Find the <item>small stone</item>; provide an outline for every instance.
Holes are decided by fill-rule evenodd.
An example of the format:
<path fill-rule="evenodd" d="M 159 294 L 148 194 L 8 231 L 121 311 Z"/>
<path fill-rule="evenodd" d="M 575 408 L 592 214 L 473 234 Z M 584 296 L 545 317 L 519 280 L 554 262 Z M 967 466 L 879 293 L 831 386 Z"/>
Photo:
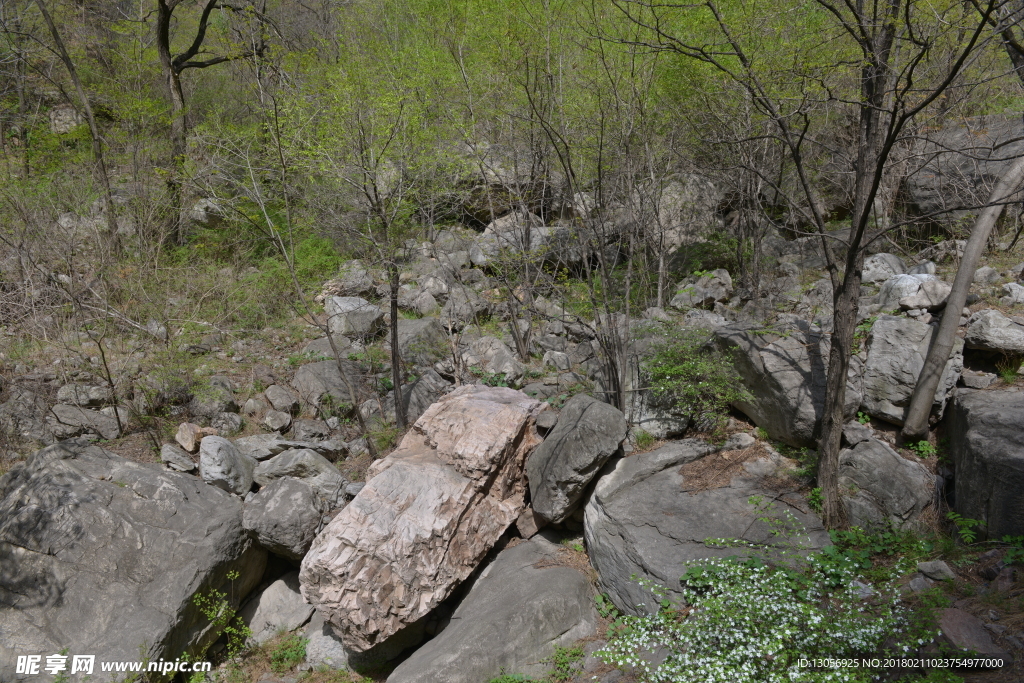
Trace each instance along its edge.
<path fill-rule="evenodd" d="M 731 435 L 726 441 L 722 448 L 723 451 L 741 450 L 752 446 L 756 443 L 756 439 L 748 433 L 741 432 Z"/>
<path fill-rule="evenodd" d="M 273 431 L 282 432 L 288 429 L 291 424 L 291 416 L 285 412 L 274 410 L 269 410 L 263 418 L 263 424 L 269 429 Z"/>
<path fill-rule="evenodd" d="M 933 582 L 929 579 L 918 573 L 909 583 L 909 587 L 916 593 L 922 593 L 932 588 Z"/>
<path fill-rule="evenodd" d="M 253 416 L 262 414 L 268 407 L 263 401 L 255 398 L 249 398 L 243 406 L 242 412 L 247 415 Z"/>
<path fill-rule="evenodd" d="M 209 427 L 204 428 L 188 422 L 180 424 L 174 439 L 186 451 L 190 453 L 195 453 L 199 451 L 201 441 L 204 437 L 217 435 L 217 430 Z"/>
<path fill-rule="evenodd" d="M 997 375 L 993 373 L 977 372 L 965 369 L 962 374 L 960 379 L 964 386 L 974 389 L 985 389 L 992 385 L 997 380 Z"/>
<path fill-rule="evenodd" d="M 940 581 L 953 580 L 957 577 L 955 574 L 945 562 L 940 560 L 934 560 L 936 561 L 922 562 L 917 563 L 917 568 L 919 572 L 932 579 Z"/>
<path fill-rule="evenodd" d="M 547 410 L 540 413 L 537 417 L 535 423 L 538 429 L 542 433 L 546 433 L 556 425 L 558 420 L 558 413 L 553 410 Z"/>
<path fill-rule="evenodd" d="M 191 472 L 195 470 L 197 466 L 196 464 L 185 450 L 174 444 L 167 443 L 162 445 L 161 450 L 161 459 L 166 465 L 172 469 L 183 472 Z"/>
<path fill-rule="evenodd" d="M 359 493 L 365 486 L 365 482 L 351 482 L 344 487 L 344 493 L 347 497 L 352 498 L 356 497 Z"/>
<path fill-rule="evenodd" d="M 299 396 L 294 392 L 287 388 L 280 385 L 272 385 L 263 393 L 274 410 L 291 414 L 296 414 L 300 408 Z"/>

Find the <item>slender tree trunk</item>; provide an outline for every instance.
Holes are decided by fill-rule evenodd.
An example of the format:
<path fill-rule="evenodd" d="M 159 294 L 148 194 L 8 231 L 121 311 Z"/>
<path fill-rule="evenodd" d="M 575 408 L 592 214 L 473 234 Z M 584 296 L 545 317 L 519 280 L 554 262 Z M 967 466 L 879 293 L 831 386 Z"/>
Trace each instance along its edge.
<path fill-rule="evenodd" d="M 992 229 L 1000 216 L 1007 200 L 1016 193 L 1024 179 L 1024 158 L 1020 158 L 1006 173 L 989 196 L 989 204 L 978 217 L 966 245 L 945 309 L 914 391 L 902 431 L 905 440 L 918 440 L 926 437 L 928 432 L 928 420 L 941 377 L 952 350 L 961 312 L 965 304 L 974 275 Z"/>
<path fill-rule="evenodd" d="M 392 263 L 389 267 L 390 283 L 390 323 L 391 345 L 391 371 L 393 387 L 394 404 L 397 428 L 405 430 L 406 426 L 406 416 L 402 390 L 402 384 L 401 361 L 398 337 L 398 313 L 399 273 L 396 264 Z"/>
<path fill-rule="evenodd" d="M 54 41 L 58 53 L 68 72 L 80 101 L 88 122 L 92 144 L 92 150 L 98 173 L 104 191 L 103 200 L 108 232 L 108 244 L 113 254 L 120 253 L 120 244 L 110 182 L 104 160 L 102 141 L 92 108 L 74 64 L 43 0 L 36 0 L 37 5 Z"/>

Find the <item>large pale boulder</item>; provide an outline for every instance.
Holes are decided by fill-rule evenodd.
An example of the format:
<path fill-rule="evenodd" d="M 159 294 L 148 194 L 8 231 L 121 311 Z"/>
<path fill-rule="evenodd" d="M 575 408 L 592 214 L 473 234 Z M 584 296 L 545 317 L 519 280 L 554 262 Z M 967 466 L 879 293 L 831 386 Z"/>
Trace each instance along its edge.
<path fill-rule="evenodd" d="M 474 385 L 460 387 L 430 407 L 419 419 L 394 452 L 371 467 L 366 485 L 317 537 L 303 561 L 300 575 L 304 597 L 321 611 L 347 646 L 355 651 L 365 651 L 427 614 L 468 577 L 491 547 L 524 509 L 525 487 L 522 474 L 528 454 L 541 442 L 533 421 L 544 405 L 515 390 Z"/>
<path fill-rule="evenodd" d="M 527 461 L 527 472 L 533 510 L 547 521 L 561 522 L 574 510 L 586 487 L 611 456 L 617 452 L 626 436 L 627 426 L 623 412 L 586 394 L 578 394 L 565 404 L 554 428 Z"/>
<path fill-rule="evenodd" d="M 135 463 L 81 440 L 69 440 L 39 451 L 0 478 L 0 681 L 50 681 L 51 675 L 23 677 L 14 672 L 18 655 L 53 655 L 65 649 L 72 654 L 96 654 L 100 660 L 174 660 L 184 655 L 199 656 L 218 635 L 192 599 L 216 589 L 228 596 L 234 607 L 260 582 L 267 556 L 242 530 L 242 501 L 189 475 L 172 472 L 159 465 Z M 115 675 L 101 672 L 98 666 L 89 681 L 106 683 Z M 236 570 L 239 577 L 232 582 L 227 576 Z"/>
<path fill-rule="evenodd" d="M 108 386 L 100 386 L 81 383 L 69 383 L 59 389 L 56 397 L 58 403 L 63 404 L 76 405 L 82 407 L 97 407 L 106 405 L 113 400 L 113 390 Z"/>
<path fill-rule="evenodd" d="M 483 572 L 453 615 L 449 626 L 402 663 L 387 679 L 388 683 L 479 683 L 493 679 L 503 672 L 530 675 L 543 675 L 552 667 L 541 660 L 552 656 L 556 646 L 567 647 L 595 633 L 598 621 L 594 606 L 594 591 L 588 580 L 574 568 L 558 565 L 560 554 L 568 552 L 549 542 L 531 541 L 503 550 Z"/>
<path fill-rule="evenodd" d="M 766 477 L 775 479 L 782 464 L 768 454 L 743 461 L 737 453 L 712 455 L 716 448 L 699 440 L 687 439 L 647 453 L 619 459 L 605 470 L 585 508 L 585 536 L 591 561 L 599 575 L 598 586 L 620 610 L 635 615 L 656 612 L 660 600 L 636 582 L 646 578 L 677 594 L 687 562 L 701 558 L 740 554 L 736 548 L 708 548 L 703 541 L 709 538 L 733 538 L 770 546 L 782 541 L 773 535 L 773 528 L 758 519 L 764 515 L 749 502 L 752 496 L 781 501 L 807 531 L 797 539 L 808 549 L 819 548 L 830 541 L 820 521 L 796 492 L 763 483 Z M 703 476 L 684 474 L 679 466 L 709 457 L 721 458 Z"/>
<path fill-rule="evenodd" d="M 955 485 L 955 510 L 964 517 L 981 521 L 980 538 L 997 539 L 1005 535 L 1017 536 L 1024 535 L 1024 432 L 1024 393 L 1018 390 L 988 391 L 958 389 L 951 405 L 948 420 L 949 450 L 953 457 L 956 474 Z"/>
<path fill-rule="evenodd" d="M 794 328 L 778 333 L 743 325 L 732 325 L 715 329 L 718 346 L 731 355 L 748 397 L 733 404 L 768 433 L 771 438 L 798 447 L 816 447 L 824 406 L 827 372 L 831 342 L 829 335 L 806 328 Z M 859 361 L 853 359 L 848 375 L 844 411 L 848 419 L 853 419 L 861 402 Z"/>
<path fill-rule="evenodd" d="M 886 312 L 901 308 L 901 301 L 918 295 L 926 282 L 941 282 L 937 276 L 928 274 L 899 274 L 885 281 L 882 285 L 875 301 L 881 311 Z M 941 301 L 944 305 L 944 297 Z"/>
<path fill-rule="evenodd" d="M 839 482 L 851 523 L 866 528 L 873 526 L 902 526 L 916 521 L 924 511 L 932 507 L 937 498 L 936 478 L 921 464 L 903 458 L 885 443 L 870 437 L 849 449 L 841 451 L 839 457 Z"/>
<path fill-rule="evenodd" d="M 864 412 L 897 425 L 902 424 L 935 332 L 935 327 L 909 318 L 882 315 L 873 324 L 867 337 L 867 358 L 864 365 L 862 407 Z M 944 368 L 933 402 L 932 413 L 941 419 L 949 394 L 955 386 L 963 369 L 963 340 L 955 338 L 952 353 Z"/>

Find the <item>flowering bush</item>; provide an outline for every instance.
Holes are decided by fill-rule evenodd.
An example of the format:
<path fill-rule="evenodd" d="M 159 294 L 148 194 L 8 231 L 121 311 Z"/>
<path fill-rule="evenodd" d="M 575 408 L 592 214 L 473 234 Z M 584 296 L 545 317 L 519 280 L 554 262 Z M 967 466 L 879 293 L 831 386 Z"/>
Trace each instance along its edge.
<path fill-rule="evenodd" d="M 867 590 L 864 584 L 853 584 L 857 576 L 850 570 L 837 577 L 835 562 L 820 563 L 811 555 L 803 572 L 771 565 L 757 558 L 742 560 L 735 558 L 702 560 L 693 564 L 682 578 L 681 600 L 664 599 L 667 593 L 661 588 L 662 610 L 650 617 L 622 617 L 615 623 L 609 645 L 598 653 L 609 664 L 636 667 L 651 683 L 677 683 L 681 681 L 700 681 L 709 683 L 856 682 L 873 680 L 878 672 L 856 667 L 817 669 L 801 666 L 799 659 L 882 657 L 885 640 L 906 630 L 909 616 L 892 585 Z M 655 667 L 647 660 L 657 651 L 668 652 L 667 658 Z M 912 647 L 905 639 L 895 641 L 895 654 L 908 652 Z"/>

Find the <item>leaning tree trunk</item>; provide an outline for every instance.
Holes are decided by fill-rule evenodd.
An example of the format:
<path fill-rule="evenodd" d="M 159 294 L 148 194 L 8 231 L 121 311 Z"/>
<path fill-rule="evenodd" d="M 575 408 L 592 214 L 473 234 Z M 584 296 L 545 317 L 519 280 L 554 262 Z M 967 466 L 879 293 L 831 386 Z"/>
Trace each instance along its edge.
<path fill-rule="evenodd" d="M 1006 173 L 992 192 L 987 206 L 978 217 L 966 245 L 942 318 L 914 390 L 902 430 L 904 440 L 918 440 L 926 437 L 928 430 L 928 419 L 941 376 L 951 353 L 959 323 L 960 313 L 966 302 L 975 271 L 992 229 L 1000 216 L 1009 197 L 1016 193 L 1024 178 L 1024 157 L 1021 157 Z"/>
<path fill-rule="evenodd" d="M 391 360 L 391 370 L 395 413 L 396 417 L 396 426 L 404 431 L 407 423 L 402 386 L 401 360 L 398 335 L 398 306 L 400 275 L 396 264 L 392 263 L 389 266 L 390 274 L 390 308 Z"/>

